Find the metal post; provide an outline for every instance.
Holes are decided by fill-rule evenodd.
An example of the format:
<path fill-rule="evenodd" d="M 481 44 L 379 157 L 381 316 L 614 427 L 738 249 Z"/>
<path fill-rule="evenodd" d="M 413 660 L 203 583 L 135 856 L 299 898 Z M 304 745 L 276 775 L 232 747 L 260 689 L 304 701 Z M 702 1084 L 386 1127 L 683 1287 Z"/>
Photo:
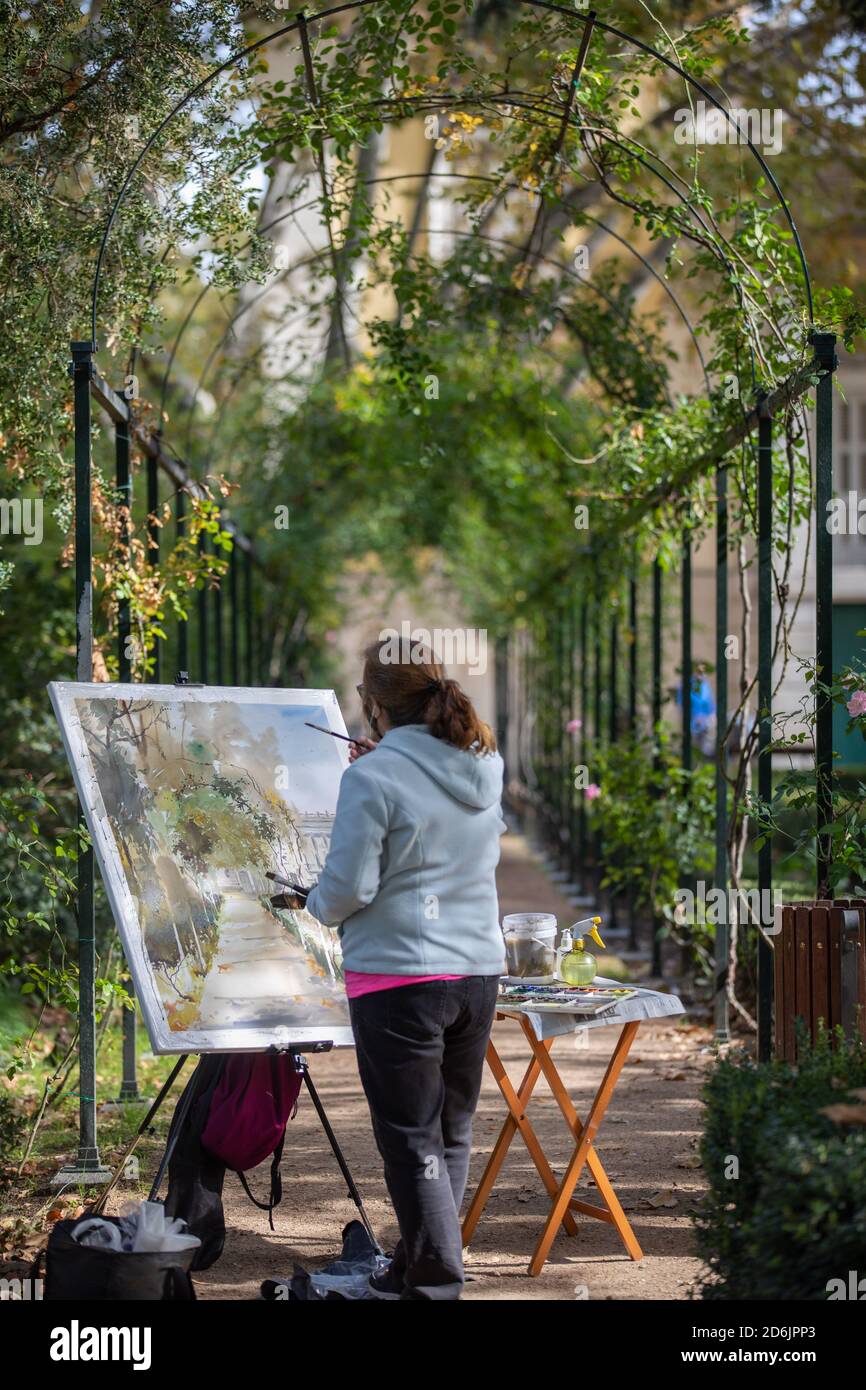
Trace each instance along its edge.
<path fill-rule="evenodd" d="M 250 552 L 246 552 L 244 558 L 244 597 L 245 619 L 245 654 L 246 684 L 251 687 L 254 683 L 253 632 L 252 579 L 252 557 Z"/>
<path fill-rule="evenodd" d="M 198 621 L 198 665 L 199 681 L 207 686 L 209 669 L 208 656 L 208 639 L 207 584 L 198 593 L 197 611 Z M 198 550 L 200 554 L 204 554 L 206 550 L 206 543 L 204 535 L 200 535 L 198 542 Z"/>
<path fill-rule="evenodd" d="M 638 647 L 638 588 L 636 575 L 633 569 L 629 582 L 629 621 L 631 638 L 629 650 L 628 713 L 628 724 L 630 734 L 633 738 L 637 730 Z"/>
<path fill-rule="evenodd" d="M 132 494 L 130 464 L 130 443 L 128 421 L 120 420 L 115 425 L 115 466 L 116 505 L 120 508 L 118 534 L 119 550 L 123 563 L 129 563 L 130 520 L 132 505 Z M 121 682 L 129 682 L 131 678 L 131 632 L 129 599 L 124 597 L 118 602 L 118 674 Z"/>
<path fill-rule="evenodd" d="M 178 625 L 177 646 L 177 664 L 178 670 L 188 670 L 189 657 L 188 646 L 188 620 L 181 620 Z M 185 531 L 185 491 L 179 487 L 176 496 L 176 506 L 175 513 L 176 525 L 175 532 L 177 540 L 182 538 Z"/>
<path fill-rule="evenodd" d="M 638 590 L 636 569 L 633 565 L 629 581 L 629 614 L 630 636 L 628 671 L 628 722 L 629 736 L 634 744 L 637 732 L 638 643 Z M 628 894 L 628 907 L 629 929 L 628 947 L 630 952 L 638 952 L 637 929 L 637 916 L 634 889 L 630 886 Z"/>
<path fill-rule="evenodd" d="M 588 742 L 587 726 L 588 720 L 588 616 L 589 604 L 585 592 L 581 604 L 579 635 L 579 670 L 580 716 L 581 721 L 579 751 L 579 761 L 582 772 L 586 767 Z M 586 892 L 587 831 L 586 818 L 586 800 L 585 789 L 581 787 L 578 802 L 578 855 L 580 866 L 580 886 L 582 895 Z"/>
<path fill-rule="evenodd" d="M 657 731 L 661 721 L 662 700 L 661 695 L 662 673 L 661 641 L 662 621 L 662 574 L 660 562 L 656 559 L 653 564 L 652 621 L 652 707 L 651 712 L 653 736 L 657 738 Z"/>
<path fill-rule="evenodd" d="M 237 547 L 234 543 L 230 552 L 229 567 L 230 628 L 231 683 L 235 686 L 240 685 L 239 644 L 238 578 L 237 571 Z"/>
<path fill-rule="evenodd" d="M 148 513 L 147 530 L 148 543 L 147 558 L 149 566 L 156 567 L 159 563 L 160 531 L 158 514 L 159 508 L 159 472 L 156 458 L 148 455 L 146 471 L 147 479 L 147 509 Z M 160 679 L 160 658 L 159 639 L 156 637 L 153 653 L 153 679 L 157 684 Z"/>
<path fill-rule="evenodd" d="M 662 698 L 661 694 L 662 682 L 662 574 L 660 562 L 656 559 L 653 563 L 652 618 L 652 719 L 653 739 L 658 743 L 661 720 Z M 662 970 L 661 941 L 658 928 L 653 916 L 654 906 L 650 904 L 652 939 L 651 974 L 656 977 L 661 976 Z"/>
<path fill-rule="evenodd" d="M 729 1004 L 727 992 L 729 938 L 728 895 L 728 803 L 726 734 L 728 721 L 728 682 L 727 659 L 728 593 L 727 553 L 728 549 L 727 473 L 725 466 L 718 466 L 716 474 L 716 686 L 717 756 L 715 778 L 715 860 L 714 887 L 723 893 L 723 920 L 716 923 L 714 942 L 714 1021 L 716 1038 L 727 1041 L 729 1035 Z"/>
<path fill-rule="evenodd" d="M 225 682 L 224 659 L 223 588 L 220 579 L 213 591 L 214 622 L 215 638 L 215 654 L 216 684 L 222 686 Z"/>
<path fill-rule="evenodd" d="M 611 747 L 616 743 L 618 714 L 617 703 L 617 685 L 619 630 L 618 593 L 611 595 L 612 608 L 609 630 L 608 697 L 608 740 Z M 609 925 L 613 931 L 618 927 L 617 898 L 612 888 L 608 893 L 609 912 L 610 916 Z"/>
<path fill-rule="evenodd" d="M 618 719 L 617 697 L 618 691 L 618 656 L 619 634 L 619 616 L 617 604 L 618 595 L 614 597 L 610 626 L 610 650 L 608 676 L 609 705 L 608 712 L 608 737 L 611 745 L 616 742 Z"/>
<path fill-rule="evenodd" d="M 594 637 L 593 688 L 593 741 L 596 752 L 600 754 L 602 750 L 603 731 L 602 708 L 602 627 L 600 601 L 600 595 L 596 593 L 593 620 Z M 593 836 L 594 895 L 597 901 L 600 894 L 600 880 L 602 875 L 601 854 L 602 850 L 600 831 L 596 826 Z"/>
<path fill-rule="evenodd" d="M 130 461 L 130 442 L 128 420 L 119 420 L 115 427 L 116 498 L 120 513 L 119 542 L 125 563 L 129 560 L 129 543 L 132 496 Z M 120 1090 L 117 1099 L 119 1103 L 136 1102 L 139 1098 L 136 1070 L 136 1010 L 134 1000 L 134 988 L 130 978 L 126 988 L 133 1001 L 132 1006 L 122 1010 L 122 1076 Z M 131 678 L 131 649 L 130 610 L 129 599 L 120 599 L 118 611 L 118 674 L 121 682 L 129 682 Z"/>
<path fill-rule="evenodd" d="M 573 888 L 578 882 L 577 855 L 577 832 L 578 794 L 575 786 L 574 757 L 575 742 L 574 733 L 566 734 L 568 755 L 567 764 L 567 776 L 568 858 L 567 863 L 569 883 Z M 576 683 L 576 664 L 577 618 L 576 597 L 573 592 L 569 598 L 568 612 L 569 616 L 567 666 L 567 700 L 569 723 L 575 717 Z"/>
<path fill-rule="evenodd" d="M 560 647 L 560 719 L 558 735 L 559 743 L 559 795 L 560 817 L 560 860 L 565 881 L 570 878 L 570 864 L 571 850 L 570 827 L 571 789 L 573 779 L 570 775 L 571 736 L 565 728 L 571 717 L 571 697 L 569 667 L 572 660 L 572 635 L 571 626 L 572 614 L 570 598 L 565 601 L 560 617 L 561 642 Z"/>
<path fill-rule="evenodd" d="M 692 771 L 692 686 L 693 674 L 692 651 L 692 554 L 690 537 L 687 533 L 683 541 L 682 558 L 681 602 L 681 682 L 682 722 L 681 726 L 682 750 L 682 765 L 684 770 Z"/>
<path fill-rule="evenodd" d="M 833 488 L 833 435 L 832 412 L 833 374 L 836 368 L 835 334 L 815 332 L 812 336 L 820 378 L 816 391 L 816 657 L 817 673 L 815 710 L 816 726 L 817 830 L 830 825 L 833 818 L 833 762 L 832 701 L 818 687 L 831 685 L 833 677 L 833 585 L 832 570 L 833 556 L 832 537 L 828 524 Z M 819 834 L 817 846 L 817 898 L 829 898 L 831 892 L 832 840 L 829 834 Z"/>
<path fill-rule="evenodd" d="M 53 1180 L 54 1184 L 105 1182 L 110 1176 L 110 1170 L 101 1164 L 97 1141 L 96 1112 L 96 1083 L 95 970 L 94 861 L 92 847 L 79 848 L 77 868 L 77 923 L 79 983 L 79 1144 L 76 1162 L 62 1169 Z M 93 654 L 92 526 L 91 385 L 95 344 L 92 340 L 71 342 L 72 363 L 70 370 L 74 386 L 76 677 L 79 682 L 91 682 Z M 79 805 L 79 828 L 86 831 L 86 825 Z"/>
<path fill-rule="evenodd" d="M 599 600 L 597 595 L 594 617 L 594 698 L 593 721 L 593 735 L 596 746 L 600 751 L 603 735 L 602 702 L 603 698 L 602 663 L 602 627 Z"/>
<path fill-rule="evenodd" d="M 773 610 L 772 535 L 773 511 L 772 419 L 762 394 L 759 404 L 758 443 L 758 796 L 766 804 L 772 800 L 772 755 L 769 748 L 772 738 L 772 652 L 773 642 L 772 619 Z M 758 1061 L 769 1061 L 771 1051 L 773 984 L 773 952 L 762 930 L 758 931 L 757 991 Z M 771 900 L 772 882 L 772 837 L 766 834 L 758 853 L 758 888 L 759 920 L 763 923 L 763 904 Z"/>

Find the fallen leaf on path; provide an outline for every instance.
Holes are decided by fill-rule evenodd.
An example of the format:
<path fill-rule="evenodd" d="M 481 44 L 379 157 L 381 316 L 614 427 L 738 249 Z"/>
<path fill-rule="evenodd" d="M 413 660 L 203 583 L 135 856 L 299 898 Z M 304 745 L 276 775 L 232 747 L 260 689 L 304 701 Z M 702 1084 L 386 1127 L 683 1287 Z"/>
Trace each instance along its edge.
<path fill-rule="evenodd" d="M 669 1208 L 676 1207 L 678 1203 L 677 1199 L 670 1189 L 664 1189 L 645 1199 L 646 1204 L 654 1208 Z"/>

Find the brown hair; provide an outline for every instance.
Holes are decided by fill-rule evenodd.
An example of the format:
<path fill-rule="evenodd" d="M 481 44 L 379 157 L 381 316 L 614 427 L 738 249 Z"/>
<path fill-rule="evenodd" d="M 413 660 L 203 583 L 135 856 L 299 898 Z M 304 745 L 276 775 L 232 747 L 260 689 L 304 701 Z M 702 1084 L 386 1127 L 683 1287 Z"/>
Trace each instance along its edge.
<path fill-rule="evenodd" d="M 399 662 L 391 657 L 391 641 L 379 640 L 368 646 L 363 653 L 364 662 L 361 692 L 365 716 L 372 723 L 372 701 L 378 703 L 387 714 L 391 724 L 396 727 L 408 724 L 427 724 L 433 735 L 460 748 L 485 753 L 495 751 L 496 743 L 492 730 L 477 714 L 469 698 L 456 680 L 445 678 L 443 667 L 428 651 L 419 648 L 413 643 L 409 652 L 401 650 Z"/>

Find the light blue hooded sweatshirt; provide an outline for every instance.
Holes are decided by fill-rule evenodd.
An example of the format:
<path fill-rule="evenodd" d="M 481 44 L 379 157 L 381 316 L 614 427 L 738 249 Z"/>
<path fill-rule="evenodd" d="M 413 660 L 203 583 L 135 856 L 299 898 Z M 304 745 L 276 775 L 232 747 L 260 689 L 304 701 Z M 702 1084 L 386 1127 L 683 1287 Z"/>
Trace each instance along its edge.
<path fill-rule="evenodd" d="M 506 828 L 500 810 L 503 768 L 501 755 L 467 752 L 432 735 L 425 724 L 413 724 L 388 730 L 375 749 L 350 765 L 343 773 L 329 851 L 318 883 L 309 894 L 307 910 L 322 923 L 340 927 L 344 966 L 353 971 L 402 975 L 498 975 L 504 971 L 504 945 L 498 917 L 495 871 L 500 855 L 499 837 Z"/>

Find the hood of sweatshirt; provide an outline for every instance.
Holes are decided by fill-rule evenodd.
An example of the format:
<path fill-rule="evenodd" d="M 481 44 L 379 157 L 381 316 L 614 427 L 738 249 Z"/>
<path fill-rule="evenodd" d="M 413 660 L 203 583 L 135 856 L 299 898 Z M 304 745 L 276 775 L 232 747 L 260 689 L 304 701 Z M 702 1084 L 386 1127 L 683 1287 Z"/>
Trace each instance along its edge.
<path fill-rule="evenodd" d="M 498 752 L 482 754 L 460 749 L 432 735 L 425 724 L 411 724 L 389 730 L 382 738 L 380 746 L 408 758 L 419 766 L 457 801 L 476 809 L 486 809 L 501 800 L 503 779 L 503 761 Z"/>

